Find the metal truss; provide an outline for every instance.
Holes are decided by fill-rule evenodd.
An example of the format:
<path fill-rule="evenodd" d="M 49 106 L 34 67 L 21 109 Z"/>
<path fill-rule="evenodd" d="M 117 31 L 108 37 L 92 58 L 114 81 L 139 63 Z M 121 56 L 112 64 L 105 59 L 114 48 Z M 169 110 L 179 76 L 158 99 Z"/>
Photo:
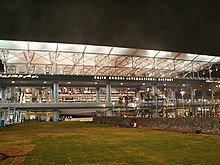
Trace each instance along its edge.
<path fill-rule="evenodd" d="M 0 41 L 0 57 L 4 66 L 4 72 L 7 73 L 44 74 L 54 74 L 77 75 L 101 75 L 124 76 L 151 77 L 164 77 L 168 78 L 183 77 L 199 78 L 196 73 L 205 68 L 209 68 L 212 64 L 220 62 L 220 57 L 192 54 L 170 52 L 151 50 L 136 49 L 113 47 L 97 46 L 87 45 L 65 44 L 26 42 L 27 48 L 24 46 L 24 42 L 18 41 L 4 41 L 8 44 L 13 43 L 12 46 L 3 46 L 1 45 L 3 41 Z"/>

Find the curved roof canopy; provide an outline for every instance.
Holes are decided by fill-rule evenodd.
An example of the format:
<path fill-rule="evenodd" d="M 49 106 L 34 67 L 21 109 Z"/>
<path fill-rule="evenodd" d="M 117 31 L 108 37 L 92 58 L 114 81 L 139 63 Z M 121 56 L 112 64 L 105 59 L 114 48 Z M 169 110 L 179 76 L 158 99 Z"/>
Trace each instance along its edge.
<path fill-rule="evenodd" d="M 12 73 L 45 74 L 53 74 L 76 75 L 102 75 L 125 76 L 152 77 L 159 77 L 174 78 L 180 76 L 186 76 L 191 74 L 194 75 L 205 68 L 211 68 L 212 64 L 220 63 L 220 57 L 214 56 L 195 54 L 162 51 L 156 50 L 138 49 L 117 47 L 89 45 L 54 43 L 38 42 L 20 41 L 16 41 L 0 40 L 0 57 L 4 65 L 4 73 Z"/>

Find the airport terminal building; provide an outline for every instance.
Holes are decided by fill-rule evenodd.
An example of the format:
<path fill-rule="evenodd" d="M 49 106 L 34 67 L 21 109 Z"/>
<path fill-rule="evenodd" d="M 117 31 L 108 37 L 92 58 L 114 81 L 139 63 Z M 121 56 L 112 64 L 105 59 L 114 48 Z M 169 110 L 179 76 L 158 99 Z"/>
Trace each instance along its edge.
<path fill-rule="evenodd" d="M 50 120 L 57 121 L 65 118 L 69 119 L 77 115 L 90 116 L 100 116 L 141 117 L 167 117 L 171 118 L 178 117 L 192 117 L 219 116 L 220 92 L 220 81 L 219 77 L 220 61 L 220 57 L 207 55 L 176 52 L 118 47 L 90 45 L 55 43 L 18 41 L 0 40 L 0 58 L 4 67 L 0 75 L 0 118 L 3 125 L 12 122 L 20 122 L 29 120 L 46 121 Z"/>

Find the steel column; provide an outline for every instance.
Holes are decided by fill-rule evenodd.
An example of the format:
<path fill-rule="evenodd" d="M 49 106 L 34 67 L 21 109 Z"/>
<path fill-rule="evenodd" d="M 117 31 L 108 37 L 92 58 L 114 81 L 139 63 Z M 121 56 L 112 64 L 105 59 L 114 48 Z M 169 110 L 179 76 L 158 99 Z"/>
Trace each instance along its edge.
<path fill-rule="evenodd" d="M 54 103 L 58 103 L 59 101 L 59 96 L 58 92 L 59 86 L 58 82 L 54 82 L 53 84 L 52 93 L 52 102 Z"/>
<path fill-rule="evenodd" d="M 100 87 L 96 87 L 96 102 L 100 102 Z"/>
<path fill-rule="evenodd" d="M 106 86 L 106 92 L 107 98 L 107 102 L 111 102 L 111 83 L 107 83 Z"/>

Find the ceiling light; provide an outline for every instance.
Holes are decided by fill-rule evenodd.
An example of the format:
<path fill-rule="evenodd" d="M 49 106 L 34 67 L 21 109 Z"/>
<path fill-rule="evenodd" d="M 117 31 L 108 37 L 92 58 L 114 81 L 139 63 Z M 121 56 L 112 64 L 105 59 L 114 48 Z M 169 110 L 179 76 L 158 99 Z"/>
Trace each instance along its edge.
<path fill-rule="evenodd" d="M 70 84 L 72 82 L 67 82 L 67 84 Z"/>
<path fill-rule="evenodd" d="M 120 83 L 120 85 L 123 85 L 123 83 Z"/>
<path fill-rule="evenodd" d="M 12 81 L 12 83 L 15 83 L 15 81 Z"/>
<path fill-rule="evenodd" d="M 185 91 L 180 91 L 180 94 L 183 96 L 185 93 Z"/>
<path fill-rule="evenodd" d="M 96 81 L 95 84 L 98 84 Z"/>
<path fill-rule="evenodd" d="M 48 82 L 44 81 L 44 85 L 45 84 Z"/>
<path fill-rule="evenodd" d="M 145 86 L 145 83 L 142 83 L 143 86 Z"/>

